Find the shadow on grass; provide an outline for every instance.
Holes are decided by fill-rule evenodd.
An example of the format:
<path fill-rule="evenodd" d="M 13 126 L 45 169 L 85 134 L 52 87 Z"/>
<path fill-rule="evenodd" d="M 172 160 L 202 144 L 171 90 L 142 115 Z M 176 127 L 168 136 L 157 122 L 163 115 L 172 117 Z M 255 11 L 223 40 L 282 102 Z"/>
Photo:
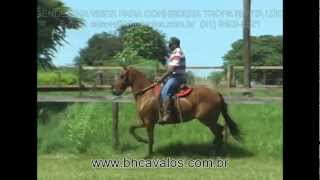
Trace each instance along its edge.
<path fill-rule="evenodd" d="M 178 143 L 176 144 L 169 145 L 167 146 L 161 147 L 155 150 L 156 155 L 167 156 L 182 157 L 180 156 L 197 157 L 201 157 L 205 158 L 214 156 L 213 153 L 214 148 L 212 144 L 182 144 Z M 236 158 L 240 158 L 249 157 L 254 155 L 253 153 L 241 147 L 234 145 L 230 144 L 226 144 L 225 146 L 224 144 L 224 153 L 225 151 L 227 157 Z"/>
<path fill-rule="evenodd" d="M 125 152 L 137 150 L 139 147 L 139 145 L 135 145 L 126 143 L 122 145 L 121 145 L 119 149 L 120 152 Z"/>
<path fill-rule="evenodd" d="M 70 103 L 56 102 L 49 102 L 51 103 L 45 102 L 39 102 L 38 105 L 38 112 L 41 109 L 49 110 L 56 113 L 63 111 L 70 105 L 74 103 Z"/>

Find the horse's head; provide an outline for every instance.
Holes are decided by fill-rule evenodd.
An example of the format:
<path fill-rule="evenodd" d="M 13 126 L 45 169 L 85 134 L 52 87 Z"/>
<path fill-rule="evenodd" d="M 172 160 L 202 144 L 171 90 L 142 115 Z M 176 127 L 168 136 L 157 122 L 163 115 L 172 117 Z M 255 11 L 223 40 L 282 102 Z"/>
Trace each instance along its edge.
<path fill-rule="evenodd" d="M 130 73 L 130 69 L 126 67 L 123 67 L 123 69 L 120 73 L 120 74 L 115 76 L 114 81 L 111 88 L 112 89 L 112 93 L 117 96 L 121 95 L 131 84 L 129 75 Z"/>

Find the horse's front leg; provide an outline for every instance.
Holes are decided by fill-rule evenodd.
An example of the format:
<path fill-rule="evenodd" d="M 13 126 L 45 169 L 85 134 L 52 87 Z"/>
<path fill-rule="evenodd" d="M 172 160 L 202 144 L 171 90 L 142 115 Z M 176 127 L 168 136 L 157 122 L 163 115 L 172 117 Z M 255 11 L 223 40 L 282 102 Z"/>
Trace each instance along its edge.
<path fill-rule="evenodd" d="M 151 157 L 153 153 L 154 136 L 154 125 L 153 123 L 148 125 L 147 126 L 146 128 L 149 142 L 148 145 L 148 153 L 146 157 Z"/>
<path fill-rule="evenodd" d="M 131 125 L 129 129 L 130 132 L 133 137 L 139 142 L 146 143 L 147 145 L 148 141 L 142 138 L 135 133 L 135 130 L 139 128 L 145 128 L 145 125 L 143 124 L 138 124 L 136 125 Z"/>

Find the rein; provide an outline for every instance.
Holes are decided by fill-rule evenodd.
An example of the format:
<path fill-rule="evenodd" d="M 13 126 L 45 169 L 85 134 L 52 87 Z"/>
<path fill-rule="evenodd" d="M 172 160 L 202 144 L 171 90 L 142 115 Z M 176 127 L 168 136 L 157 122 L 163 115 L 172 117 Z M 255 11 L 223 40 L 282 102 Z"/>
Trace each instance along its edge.
<path fill-rule="evenodd" d="M 154 83 L 150 85 L 143 89 L 136 92 L 133 92 L 134 96 L 140 95 L 143 94 L 150 89 L 156 86 L 157 84 L 158 86 L 158 83 Z"/>

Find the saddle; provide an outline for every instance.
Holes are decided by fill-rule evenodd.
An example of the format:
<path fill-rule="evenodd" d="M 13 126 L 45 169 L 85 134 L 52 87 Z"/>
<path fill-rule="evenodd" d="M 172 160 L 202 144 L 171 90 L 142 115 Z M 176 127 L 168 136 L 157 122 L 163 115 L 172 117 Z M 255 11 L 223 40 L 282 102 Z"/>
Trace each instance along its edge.
<path fill-rule="evenodd" d="M 175 95 L 175 97 L 185 97 L 189 95 L 192 91 L 192 88 L 188 86 L 185 84 L 181 84 L 178 91 Z M 157 96 L 161 95 L 160 94 L 162 85 L 160 84 L 156 85 L 153 89 L 153 93 Z"/>
<path fill-rule="evenodd" d="M 178 93 L 175 94 L 176 97 L 183 97 L 187 96 L 192 92 L 192 88 L 186 85 L 187 84 L 184 84 L 180 85 L 180 87 Z"/>
<path fill-rule="evenodd" d="M 181 123 L 183 120 L 183 118 L 181 110 L 179 98 L 188 96 L 192 92 L 192 88 L 186 85 L 187 84 L 183 84 L 181 85 L 180 86 L 178 92 L 175 94 L 173 98 L 175 102 L 174 103 L 174 109 L 175 113 L 172 113 L 176 116 L 172 118 L 179 120 Z M 159 84 L 152 89 L 155 96 L 159 98 L 160 99 L 161 86 L 163 85 Z M 162 105 L 160 105 L 159 112 L 159 116 L 162 116 Z"/>

